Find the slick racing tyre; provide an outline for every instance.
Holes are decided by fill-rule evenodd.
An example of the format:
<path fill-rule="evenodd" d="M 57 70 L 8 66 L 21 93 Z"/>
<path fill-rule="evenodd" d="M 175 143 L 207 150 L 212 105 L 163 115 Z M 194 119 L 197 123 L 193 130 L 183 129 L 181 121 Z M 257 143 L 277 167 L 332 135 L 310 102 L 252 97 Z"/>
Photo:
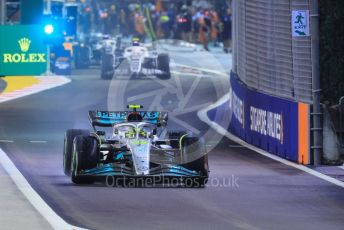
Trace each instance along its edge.
<path fill-rule="evenodd" d="M 173 131 L 169 131 L 168 134 L 168 139 L 178 139 L 178 140 L 183 136 L 187 134 L 187 133 L 188 132 L 179 130 L 175 130 Z"/>
<path fill-rule="evenodd" d="M 65 175 L 69 176 L 71 173 L 71 165 L 72 157 L 73 145 L 73 141 L 76 136 L 81 135 L 87 136 L 89 135 L 89 131 L 87 130 L 75 129 L 71 129 L 66 131 L 64 139 L 64 143 L 63 160 L 63 166 Z"/>
<path fill-rule="evenodd" d="M 131 79 L 136 80 L 134 79 L 139 79 L 140 75 L 139 73 L 131 73 L 130 76 Z"/>
<path fill-rule="evenodd" d="M 102 57 L 101 75 L 101 79 L 112 79 L 112 78 L 114 74 L 114 59 L 113 55 L 105 54 Z"/>
<path fill-rule="evenodd" d="M 80 47 L 82 46 L 78 46 L 74 48 L 75 55 L 74 53 L 74 55 L 75 59 L 74 60 L 75 68 L 78 69 L 88 68 L 90 65 L 90 50 L 88 46 Z"/>
<path fill-rule="evenodd" d="M 206 153 L 205 145 L 203 140 L 197 137 L 191 137 L 185 136 L 181 141 L 181 147 L 182 155 L 187 159 L 192 157 L 192 159 L 196 158 L 196 160 L 183 164 L 183 167 L 198 172 L 201 177 L 189 178 L 185 183 L 186 186 L 191 187 L 203 188 L 207 182 L 209 175 L 208 155 Z"/>
<path fill-rule="evenodd" d="M 170 68 L 170 59 L 168 55 L 166 54 L 159 54 L 157 59 L 158 69 L 162 71 L 164 73 L 157 75 L 158 78 L 163 80 L 172 78 L 171 77 Z"/>
<path fill-rule="evenodd" d="M 93 137 L 89 136 L 85 136 L 79 135 L 74 138 L 73 145 L 73 152 L 72 161 L 71 176 L 72 182 L 76 184 L 91 184 L 94 182 L 94 178 L 90 176 L 80 176 L 80 171 L 94 168 L 97 166 L 98 158 L 98 145 L 97 140 Z"/>
<path fill-rule="evenodd" d="M 177 131 L 169 131 L 168 134 L 168 140 L 170 140 L 170 143 L 173 148 L 178 149 L 180 148 L 180 140 L 183 136 L 187 134 L 187 132 L 185 131 L 175 130 Z"/>

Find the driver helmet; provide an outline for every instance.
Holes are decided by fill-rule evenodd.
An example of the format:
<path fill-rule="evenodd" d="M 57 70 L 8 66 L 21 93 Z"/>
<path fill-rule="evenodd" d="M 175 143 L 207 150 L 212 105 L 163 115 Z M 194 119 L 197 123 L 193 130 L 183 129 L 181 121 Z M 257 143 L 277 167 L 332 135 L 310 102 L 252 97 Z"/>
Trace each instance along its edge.
<path fill-rule="evenodd" d="M 143 118 L 141 114 L 137 112 L 134 112 L 130 113 L 127 117 L 127 121 L 130 122 L 142 122 L 143 120 Z"/>
<path fill-rule="evenodd" d="M 140 39 L 138 38 L 133 38 L 132 41 L 132 46 L 140 46 Z"/>
<path fill-rule="evenodd" d="M 110 35 L 106 34 L 104 35 L 103 36 L 103 40 L 109 40 L 110 39 Z"/>

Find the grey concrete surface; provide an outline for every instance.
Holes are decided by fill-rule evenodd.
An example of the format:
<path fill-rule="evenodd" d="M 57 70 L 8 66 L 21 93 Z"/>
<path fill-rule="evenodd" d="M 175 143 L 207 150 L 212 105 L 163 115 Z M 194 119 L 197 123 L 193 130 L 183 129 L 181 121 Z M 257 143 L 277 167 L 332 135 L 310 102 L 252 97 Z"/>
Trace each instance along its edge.
<path fill-rule="evenodd" d="M 314 167 L 313 169 L 321 173 L 334 178 L 338 180 L 344 181 L 344 166 L 327 166 L 323 165 L 323 166 Z"/>
<path fill-rule="evenodd" d="M 0 214 L 0 228 L 3 229 L 10 230 L 25 229 L 32 230 L 47 229 L 52 229 L 50 225 L 34 208 L 19 190 L 4 170 L 0 164 Z"/>
<path fill-rule="evenodd" d="M 323 140 L 323 160 L 325 164 L 333 165 L 337 164 L 341 162 L 341 151 L 340 153 L 341 148 L 336 131 L 329 112 L 327 107 L 324 104 L 323 109 L 323 134 L 322 132 Z"/>
<path fill-rule="evenodd" d="M 230 73 L 231 68 L 232 64 L 232 53 L 224 53 L 222 47 L 213 47 L 213 45 L 209 45 L 210 52 L 204 50 L 200 45 L 196 45 L 195 51 L 176 51 L 175 47 L 171 45 L 166 45 L 163 47 L 169 48 L 161 51 L 169 53 L 172 58 L 176 59 L 175 61 L 181 64 L 185 64 L 196 67 L 201 68 L 206 68 L 223 72 Z"/>
<path fill-rule="evenodd" d="M 33 187 L 54 210 L 68 222 L 74 225 L 94 229 L 263 229 L 301 229 L 342 229 L 344 222 L 344 194 L 342 189 L 320 179 L 274 161 L 224 139 L 209 153 L 211 175 L 209 185 L 204 189 L 166 188 L 110 188 L 100 183 L 90 186 L 76 186 L 63 174 L 62 165 L 63 135 L 67 128 L 88 128 L 87 111 L 91 109 L 106 109 L 114 104 L 119 107 L 125 103 L 117 104 L 123 99 L 127 99 L 143 93 L 154 91 L 160 84 L 149 79 L 138 80 L 116 79 L 112 81 L 101 81 L 97 70 L 75 71 L 72 84 L 6 103 L 0 105 L 0 139 L 14 140 L 12 144 L 0 144 L 1 148 L 6 152 Z M 194 95 L 189 103 L 191 107 L 197 104 L 213 103 L 219 96 L 211 85 L 210 78 L 201 78 Z M 195 112 L 181 116 L 184 121 L 203 132 L 210 128 L 198 119 Z M 107 101 L 111 84 L 120 85 L 128 82 L 126 91 L 117 98 Z M 197 78 L 182 75 L 183 94 L 189 90 Z M 154 98 L 146 98 L 135 101 L 149 107 Z M 165 99 L 174 103 L 175 97 L 166 93 Z M 178 128 L 181 125 L 171 120 L 171 129 Z M 174 78 L 161 84 L 174 84 Z M 47 142 L 39 143 L 31 143 L 38 140 Z"/>

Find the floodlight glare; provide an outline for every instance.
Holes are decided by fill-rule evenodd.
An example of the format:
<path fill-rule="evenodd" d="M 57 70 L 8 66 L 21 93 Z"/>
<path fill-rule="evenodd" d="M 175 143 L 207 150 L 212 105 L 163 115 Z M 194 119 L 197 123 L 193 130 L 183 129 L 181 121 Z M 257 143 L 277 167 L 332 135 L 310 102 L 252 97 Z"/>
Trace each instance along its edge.
<path fill-rule="evenodd" d="M 54 28 L 52 24 L 48 24 L 46 25 L 45 25 L 44 29 L 45 33 L 49 35 L 53 33 L 54 32 Z"/>

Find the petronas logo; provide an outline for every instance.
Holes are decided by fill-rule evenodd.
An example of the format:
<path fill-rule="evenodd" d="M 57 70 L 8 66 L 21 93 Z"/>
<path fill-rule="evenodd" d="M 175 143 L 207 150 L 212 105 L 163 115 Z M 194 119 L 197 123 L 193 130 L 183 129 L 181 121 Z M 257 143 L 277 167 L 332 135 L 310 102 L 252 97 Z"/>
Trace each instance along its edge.
<path fill-rule="evenodd" d="M 29 50 L 31 42 L 31 40 L 27 38 L 23 38 L 18 41 L 20 48 L 22 52 L 27 52 Z"/>

